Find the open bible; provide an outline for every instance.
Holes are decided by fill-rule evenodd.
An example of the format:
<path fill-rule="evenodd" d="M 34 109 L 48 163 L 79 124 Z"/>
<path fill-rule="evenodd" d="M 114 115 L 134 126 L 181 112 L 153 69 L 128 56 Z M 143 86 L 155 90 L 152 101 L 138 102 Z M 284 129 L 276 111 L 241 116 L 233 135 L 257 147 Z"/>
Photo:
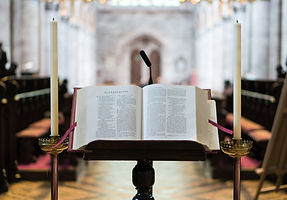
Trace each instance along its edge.
<path fill-rule="evenodd" d="M 216 108 L 215 101 L 208 99 L 208 91 L 192 86 L 165 85 L 159 84 L 154 84 L 141 88 L 135 85 L 121 86 L 91 86 L 75 90 L 72 112 L 72 120 L 78 123 L 70 137 L 69 150 L 81 150 L 89 143 L 96 140 L 191 140 L 200 143 L 211 150 L 219 150 L 218 132 L 217 128 L 208 123 L 208 119 L 216 121 Z"/>

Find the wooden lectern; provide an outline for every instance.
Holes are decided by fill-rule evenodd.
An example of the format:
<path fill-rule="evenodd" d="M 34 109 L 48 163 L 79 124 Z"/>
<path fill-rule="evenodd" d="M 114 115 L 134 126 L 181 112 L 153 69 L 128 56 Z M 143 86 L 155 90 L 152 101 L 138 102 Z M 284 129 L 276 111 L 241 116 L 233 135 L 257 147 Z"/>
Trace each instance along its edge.
<path fill-rule="evenodd" d="M 203 145 L 193 141 L 164 141 L 148 140 L 144 141 L 110 140 L 100 140 L 89 143 L 86 147 L 84 153 L 84 160 L 137 160 L 137 163 L 132 172 L 132 181 L 138 192 L 132 200 L 154 200 L 152 193 L 152 186 L 155 180 L 155 172 L 153 166 L 153 161 L 205 161 L 207 150 Z"/>
<path fill-rule="evenodd" d="M 153 166 L 153 161 L 205 161 L 207 152 L 211 152 L 208 148 L 198 142 L 185 140 L 96 140 L 86 145 L 83 151 L 84 153 L 83 160 L 120 160 L 125 161 L 132 160 L 136 160 L 137 163 L 132 172 L 132 181 L 138 192 L 132 200 L 154 200 L 152 193 L 152 189 L 155 179 L 155 172 Z M 72 109 L 71 122 L 71 127 L 75 120 L 75 109 Z M 69 139 L 70 140 L 69 144 L 71 149 L 73 134 L 72 132 Z M 76 102 L 76 97 L 74 94 L 73 103 L 73 108 L 75 108 Z M 208 89 L 208 99 L 211 99 L 211 93 Z M 73 94 L 77 91 L 76 87 Z"/>

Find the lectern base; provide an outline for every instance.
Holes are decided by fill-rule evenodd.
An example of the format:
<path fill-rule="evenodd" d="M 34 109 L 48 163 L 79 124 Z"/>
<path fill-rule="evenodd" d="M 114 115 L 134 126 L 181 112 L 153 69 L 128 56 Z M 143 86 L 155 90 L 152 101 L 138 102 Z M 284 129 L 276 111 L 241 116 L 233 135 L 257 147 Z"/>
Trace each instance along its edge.
<path fill-rule="evenodd" d="M 132 174 L 132 179 L 133 183 L 137 190 L 137 194 L 135 196 L 132 200 L 154 200 L 153 196 L 152 195 L 152 185 L 154 184 L 155 180 L 155 173 L 154 169 L 152 165 L 152 161 L 150 160 L 139 160 L 138 159 L 137 164 L 133 169 Z"/>
<path fill-rule="evenodd" d="M 137 194 L 133 198 L 133 200 L 154 200 L 152 193 L 152 187 L 155 181 L 155 171 L 152 165 L 152 161 L 203 161 L 206 157 L 205 147 L 199 143 L 192 141 L 180 141 L 178 140 L 174 141 L 170 140 L 166 141 L 156 140 L 141 140 L 143 141 L 135 140 L 100 140 L 91 142 L 87 145 L 84 151 L 84 160 L 137 160 L 137 164 L 134 168 L 132 174 L 132 181 L 137 190 Z"/>

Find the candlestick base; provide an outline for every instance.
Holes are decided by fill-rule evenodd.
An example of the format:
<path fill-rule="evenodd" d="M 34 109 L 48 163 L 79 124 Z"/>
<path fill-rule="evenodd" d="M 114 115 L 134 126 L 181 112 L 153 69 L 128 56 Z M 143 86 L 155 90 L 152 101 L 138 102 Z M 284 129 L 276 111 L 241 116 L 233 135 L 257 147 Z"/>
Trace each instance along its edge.
<path fill-rule="evenodd" d="M 250 151 L 254 142 L 248 140 L 236 139 L 234 138 L 230 141 L 222 141 L 220 142 L 221 150 L 226 154 L 233 158 L 234 158 L 234 176 L 233 183 L 234 181 L 233 194 L 233 200 L 240 200 L 241 184 L 240 174 L 241 168 L 241 157 L 247 155 Z"/>
<path fill-rule="evenodd" d="M 38 143 L 42 150 L 50 154 L 51 156 L 51 170 L 52 174 L 51 179 L 51 200 L 58 200 L 58 154 L 60 154 L 64 150 L 68 148 L 68 141 L 67 139 L 62 142 L 61 144 L 57 145 L 60 142 L 61 138 L 60 136 L 51 136 L 47 138 L 39 138 Z"/>
<path fill-rule="evenodd" d="M 231 157 L 236 158 L 241 157 L 247 155 L 250 151 L 253 145 L 253 141 L 248 140 L 236 139 L 233 138 L 231 141 L 221 141 L 220 143 L 221 149 L 223 152 Z"/>
<path fill-rule="evenodd" d="M 62 152 L 64 150 L 68 148 L 68 141 L 67 139 L 62 142 L 62 143 L 55 147 L 54 147 L 59 141 L 60 143 L 61 137 L 59 136 L 51 136 L 47 138 L 39 138 L 38 142 L 41 149 L 46 152 L 50 154 L 58 154 Z"/>

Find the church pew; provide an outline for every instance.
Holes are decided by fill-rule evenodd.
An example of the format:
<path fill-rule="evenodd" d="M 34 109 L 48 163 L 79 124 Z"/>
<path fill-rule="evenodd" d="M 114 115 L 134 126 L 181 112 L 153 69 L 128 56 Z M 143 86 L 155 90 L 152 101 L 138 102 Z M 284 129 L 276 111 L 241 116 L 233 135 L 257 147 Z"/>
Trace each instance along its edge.
<path fill-rule="evenodd" d="M 31 124 L 43 119 L 45 117 L 45 113 L 49 111 L 50 107 L 50 102 L 49 78 L 39 78 L 25 77 L 20 79 L 16 79 L 19 85 L 19 89 L 17 93 L 14 97 L 14 104 L 18 111 L 15 115 L 16 115 L 17 119 L 17 125 L 15 134 L 17 138 L 18 155 L 18 159 L 20 163 L 28 163 L 36 161 L 37 156 L 41 154 L 41 151 L 37 143 L 38 138 L 47 134 L 48 134 L 50 125 L 44 128 L 31 128 L 30 126 Z"/>
<path fill-rule="evenodd" d="M 4 112 L 6 101 L 7 101 L 5 97 L 6 88 L 4 83 L 0 81 L 0 120 L 1 118 L 0 123 L 0 168 L 3 169 L 4 169 L 5 165 L 4 163 L 5 163 L 5 144 L 7 144 L 3 141 L 6 141 L 5 136 L 5 134 L 4 134 L 6 131 L 5 127 Z"/>
<path fill-rule="evenodd" d="M 6 92 L 5 92 L 4 96 L 7 102 L 4 106 L 1 103 L 1 109 L 2 113 L 1 120 L 5 125 L 0 127 L 6 129 L 1 131 L 0 136 L 6 138 L 2 140 L 5 144 L 0 147 L 6 150 L 0 152 L 7 152 L 4 157 L 5 162 L 0 163 L 6 168 L 12 168 L 6 166 L 9 166 L 17 160 L 23 161 L 22 160 L 31 162 L 34 161 L 35 154 L 39 154 L 40 150 L 38 147 L 37 152 L 28 148 L 38 145 L 32 145 L 30 143 L 37 144 L 37 138 L 48 133 L 50 125 L 46 125 L 46 128 L 41 129 L 41 133 L 36 131 L 38 129 L 33 129 L 29 127 L 31 124 L 44 118 L 46 114 L 50 109 L 50 90 L 49 92 L 50 83 L 49 78 L 45 78 L 23 77 L 19 78 L 13 77 L 8 77 L 1 82 L 4 84 Z M 23 138 L 23 134 L 16 134 L 20 132 L 30 133 Z M 26 151 L 28 152 L 24 157 L 20 155 Z M 4 156 L 0 156 L 1 160 Z"/>
<path fill-rule="evenodd" d="M 46 171 L 50 166 L 47 162 L 46 158 L 44 152 L 39 149 L 38 138 L 44 134 L 48 135 L 50 131 L 51 121 L 48 115 L 47 115 L 50 110 L 50 95 L 45 92 L 46 88 L 42 86 L 33 91 L 29 91 L 25 90 L 24 94 L 27 98 L 27 93 L 32 94 L 28 92 L 33 92 L 33 104 L 38 110 L 42 109 L 41 113 L 42 113 L 41 117 L 36 120 L 30 123 L 26 123 L 26 127 L 22 129 L 17 132 L 18 148 L 24 150 L 18 154 L 21 162 L 19 166 L 19 169 L 23 178 L 29 180 L 47 180 L 47 173 Z M 67 94 L 67 81 L 62 81 L 64 82 L 60 82 L 59 89 L 59 134 L 62 135 L 69 127 L 69 121 L 70 113 L 72 102 L 72 95 Z M 61 179 L 70 180 L 76 180 L 76 168 L 74 167 L 77 163 L 75 155 L 68 154 L 64 151 L 61 155 L 59 162 L 60 166 L 59 167 L 60 171 L 63 170 L 63 172 L 59 172 L 65 175 L 59 178 Z M 36 158 L 35 163 L 30 161 Z M 49 80 L 46 85 L 49 87 Z M 41 82 L 44 86 L 46 84 L 41 81 Z M 44 94 L 40 95 L 41 91 Z"/>
<path fill-rule="evenodd" d="M 271 130 L 276 110 L 280 96 L 283 83 L 282 81 L 260 80 L 254 81 L 256 80 L 242 80 L 242 116 L 243 116 L 263 126 L 268 130 Z"/>
<path fill-rule="evenodd" d="M 14 76 L 9 76 L 0 80 L 0 172 L 4 169 L 6 170 L 8 177 L 7 177 L 10 183 L 17 181 L 19 176 L 17 166 L 20 166 L 17 161 L 19 160 L 26 164 L 35 160 L 36 157 L 43 153 L 40 149 L 38 143 L 38 137 L 49 133 L 50 127 L 49 110 L 50 112 L 50 81 L 49 77 L 44 77 L 40 78 L 29 76 L 23 76 L 19 78 Z M 67 81 L 62 82 L 65 84 L 59 84 L 59 109 L 64 111 L 64 116 L 60 115 L 59 123 L 62 124 L 59 128 L 59 133 L 63 133 L 69 127 L 69 118 L 70 114 L 67 114 L 71 107 L 71 95 L 67 95 Z M 0 173 L 0 190 L 5 192 L 7 189 L 7 185 L 3 177 L 3 173 Z M 33 170 L 29 170 L 29 174 L 24 174 L 21 170 L 21 175 L 29 178 Z M 74 165 L 76 157 L 75 156 L 69 158 Z M 75 173 L 73 172 L 74 175 L 66 179 L 69 180 L 75 179 Z M 26 165 L 20 165 L 24 167 Z"/>
<path fill-rule="evenodd" d="M 284 82 L 280 80 L 242 80 L 242 118 L 241 122 L 242 134 L 243 139 L 253 140 L 253 147 L 250 154 L 242 162 L 242 173 L 243 179 L 246 178 L 250 179 L 254 178 L 258 178 L 258 176 L 253 169 L 245 169 L 245 160 L 251 159 L 258 165 L 254 167 L 259 167 L 263 159 L 268 142 L 272 135 L 271 130 L 281 91 Z M 212 166 L 212 176 L 218 178 L 232 178 L 232 173 L 227 173 L 227 171 L 232 172 L 232 159 L 223 154 L 220 153 L 211 160 Z M 233 94 L 229 92 L 224 103 L 224 107 L 218 116 L 222 115 L 222 124 L 228 128 L 232 129 L 233 125 Z M 226 137 L 231 137 L 220 131 L 219 130 L 221 141 Z"/>
<path fill-rule="evenodd" d="M 267 81 L 261 80 L 256 81 L 254 80 L 242 80 L 242 116 L 261 125 L 267 129 L 267 130 L 271 130 L 275 114 L 283 83 L 282 81 L 273 81 L 265 80 Z M 227 112 L 232 113 L 233 111 L 233 95 L 231 94 L 226 97 L 226 108 Z"/>
<path fill-rule="evenodd" d="M 15 79 L 18 84 L 18 89 L 16 95 L 15 93 L 13 103 L 17 111 L 14 115 L 14 121 L 16 129 L 17 147 L 18 149 L 17 154 L 19 162 L 19 168 L 22 178 L 30 180 L 37 180 L 41 177 L 47 177 L 47 173 L 43 169 L 33 168 L 33 166 L 40 166 L 33 163 L 39 163 L 44 153 L 40 148 L 38 144 L 38 138 L 45 135 L 49 135 L 51 123 L 49 116 L 50 106 L 50 83 L 49 78 L 39 78 L 23 77 L 19 79 Z M 71 109 L 71 102 L 72 96 L 67 94 L 67 85 L 61 83 L 60 81 L 59 90 L 59 110 L 64 112 L 59 112 L 59 133 L 62 134 L 68 129 L 70 120 L 67 118 L 71 115 L 65 112 Z M 59 164 L 64 163 L 72 163 L 73 165 L 77 163 L 74 155 L 66 155 L 64 151 L 61 156 L 63 157 L 59 162 Z M 66 180 L 75 180 L 76 177 L 75 168 L 71 167 L 72 171 L 64 171 L 70 175 L 68 176 L 64 176 Z"/>
<path fill-rule="evenodd" d="M 250 120 L 244 117 L 242 117 L 241 120 L 241 127 L 242 133 L 249 136 L 253 141 L 258 142 L 268 141 L 271 137 L 271 132 L 261 125 Z M 226 122 L 231 125 L 232 124 L 233 124 L 234 117 L 232 113 L 228 113 L 226 116 Z"/>
<path fill-rule="evenodd" d="M 0 194 L 8 191 L 8 185 L 5 168 L 6 166 L 6 129 L 5 106 L 7 102 L 7 100 L 5 97 L 6 92 L 6 88 L 5 84 L 1 81 L 0 82 Z"/>
<path fill-rule="evenodd" d="M 264 156 L 267 144 L 272 135 L 271 130 L 279 100 L 283 84 L 283 80 L 242 80 L 242 132 L 243 136 L 254 141 L 254 155 L 257 159 L 262 160 Z M 246 123 L 245 118 L 253 123 L 258 125 L 254 127 L 250 123 Z"/>
<path fill-rule="evenodd" d="M 3 120 L 5 124 L 5 132 L 2 134 L 5 134 L 5 168 L 7 176 L 7 178 L 10 184 L 11 183 L 17 181 L 19 177 L 19 173 L 17 171 L 17 153 L 16 138 L 15 131 L 16 133 L 16 128 L 15 123 L 12 121 L 15 120 L 14 114 L 16 113 L 16 109 L 14 104 L 12 103 L 14 100 L 13 98 L 17 92 L 18 86 L 16 81 L 11 79 L 6 79 L 2 81 L 5 85 L 5 91 L 6 89 L 5 96 L 6 102 L 3 108 L 4 110 L 4 114 L 2 117 L 1 121 Z"/>

